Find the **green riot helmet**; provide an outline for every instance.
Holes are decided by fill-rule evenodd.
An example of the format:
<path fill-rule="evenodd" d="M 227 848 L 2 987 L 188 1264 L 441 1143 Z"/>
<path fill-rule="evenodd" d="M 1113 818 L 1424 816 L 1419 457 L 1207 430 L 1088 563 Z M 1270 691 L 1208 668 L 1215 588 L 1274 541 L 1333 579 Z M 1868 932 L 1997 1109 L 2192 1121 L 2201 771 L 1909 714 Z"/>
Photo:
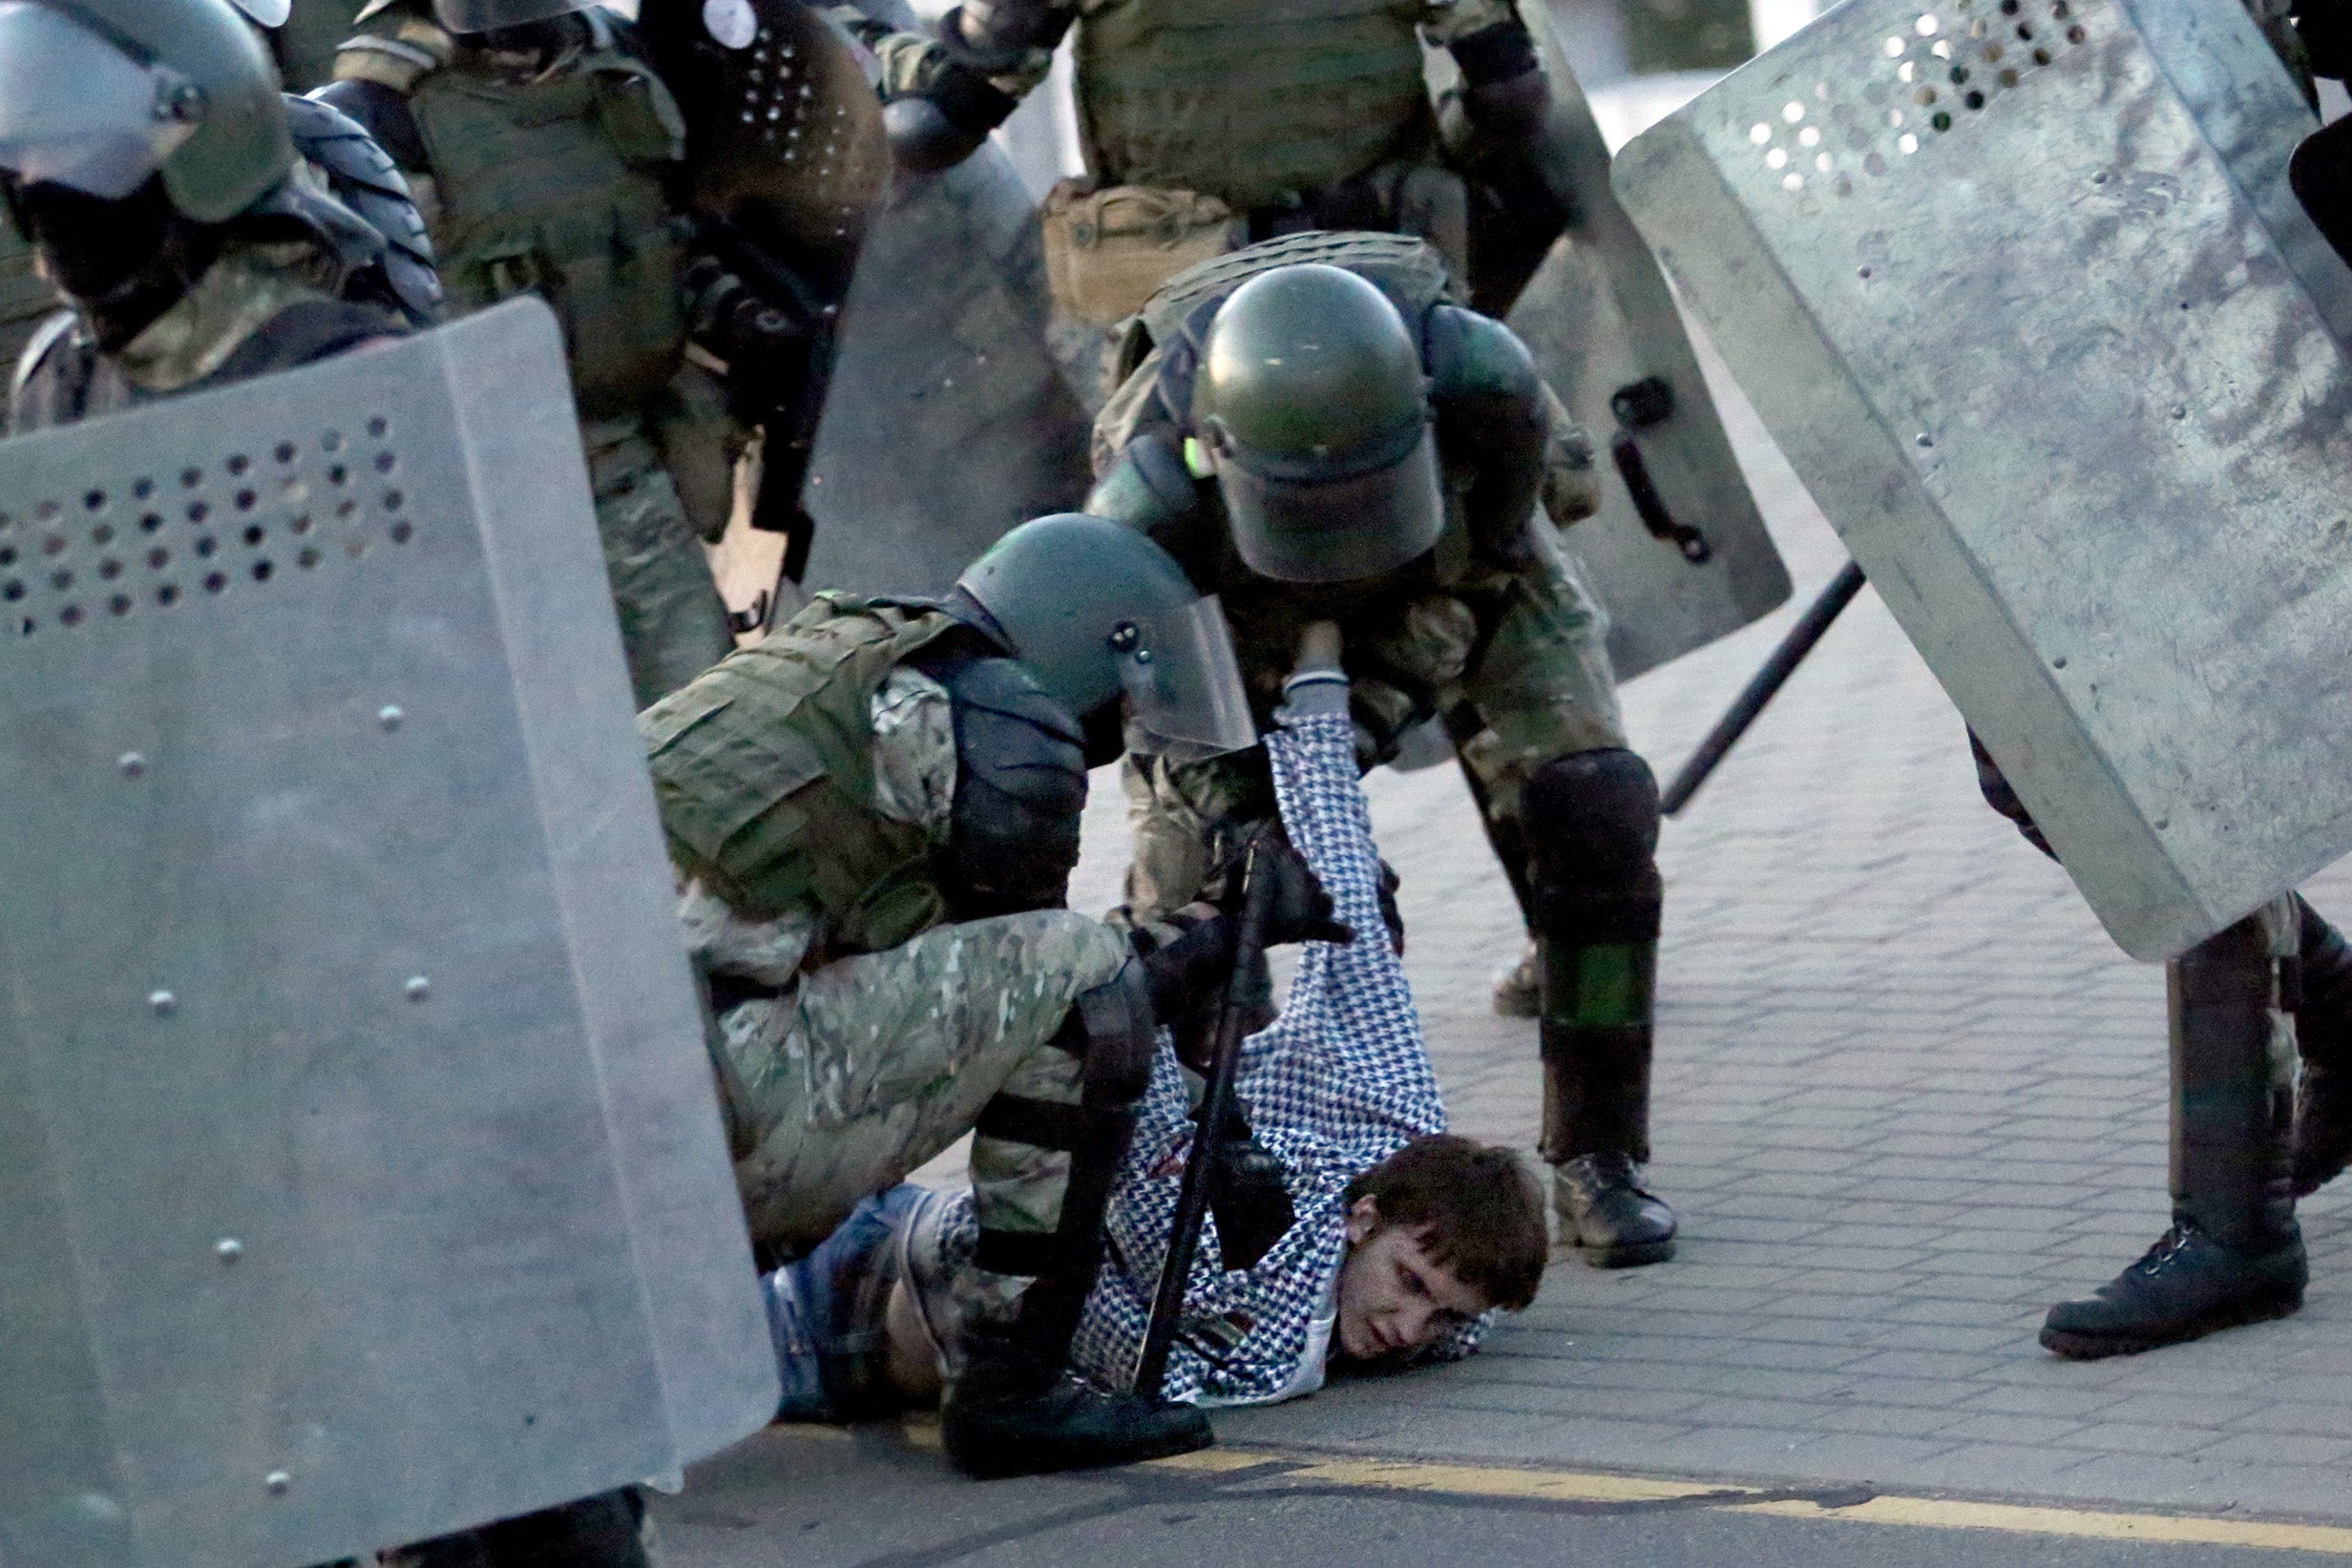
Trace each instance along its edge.
<path fill-rule="evenodd" d="M 158 173 L 171 204 L 186 219 L 201 223 L 220 223 L 250 206 L 286 178 L 295 161 L 274 67 L 260 36 L 228 0 L 0 0 L 0 168 L 17 187 L 52 183 L 104 200 L 125 199 Z"/>
<path fill-rule="evenodd" d="M 1247 748 L 1258 741 L 1231 638 L 1217 597 L 1201 594 L 1172 556 L 1142 533 L 1121 523 L 1080 512 L 1034 519 L 1012 530 L 964 572 L 956 588 L 983 610 L 1042 688 L 1082 721 L 1124 695 L 1130 714 L 1152 746 L 1163 754 L 1187 761 Z"/>
<path fill-rule="evenodd" d="M 1272 268 L 1246 282 L 1220 305 L 1208 331 L 1194 387 L 1192 421 L 1227 507 L 1238 554 L 1254 572 L 1276 580 L 1313 583 L 1366 578 L 1391 571 L 1432 549 L 1443 530 L 1445 514 L 1421 354 L 1398 309 L 1372 282 L 1336 266 L 1304 263 Z"/>

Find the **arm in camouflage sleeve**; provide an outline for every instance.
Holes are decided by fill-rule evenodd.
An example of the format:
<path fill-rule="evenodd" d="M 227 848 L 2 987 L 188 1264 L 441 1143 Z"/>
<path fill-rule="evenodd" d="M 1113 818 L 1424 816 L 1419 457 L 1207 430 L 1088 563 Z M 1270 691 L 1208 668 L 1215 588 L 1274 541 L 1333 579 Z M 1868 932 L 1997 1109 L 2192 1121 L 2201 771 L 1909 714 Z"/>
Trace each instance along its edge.
<path fill-rule="evenodd" d="M 885 124 L 895 158 L 902 166 L 925 173 L 951 167 L 968 157 L 1048 73 L 1054 50 L 1076 17 L 1076 7 L 1054 0 L 968 0 L 940 17 L 934 34 L 867 29 L 862 34 L 881 61 Z"/>

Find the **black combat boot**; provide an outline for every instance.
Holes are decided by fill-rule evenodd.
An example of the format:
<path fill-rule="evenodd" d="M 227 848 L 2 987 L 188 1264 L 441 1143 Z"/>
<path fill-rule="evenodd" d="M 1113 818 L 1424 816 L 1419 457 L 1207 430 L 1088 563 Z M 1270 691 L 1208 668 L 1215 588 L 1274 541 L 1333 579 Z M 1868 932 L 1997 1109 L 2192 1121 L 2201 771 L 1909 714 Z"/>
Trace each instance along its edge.
<path fill-rule="evenodd" d="M 1656 955 L 1655 940 L 1575 943 L 1545 936 L 1539 939 L 1544 1017 L 1539 1028 L 1545 1086 L 1542 1156 L 1554 1166 L 1553 1201 L 1562 1238 L 1584 1251 L 1587 1263 L 1600 1267 L 1638 1266 L 1672 1257 L 1677 1223 L 1673 1209 L 1645 1185 L 1640 1166 L 1648 1159 L 1648 1110 L 1652 1044 L 1651 1014 Z"/>
<path fill-rule="evenodd" d="M 2042 1345 L 2064 1357 L 2085 1359 L 2139 1352 L 2240 1324 L 2283 1316 L 2300 1308 L 2307 1277 L 2306 1252 L 2294 1216 L 2289 1165 L 2290 1098 L 2277 952 L 2293 941 L 2293 909 L 2278 905 L 2212 937 L 2167 965 L 2171 1019 L 2174 1225 L 2146 1255 L 2090 1296 L 2052 1307 L 2040 1335 Z"/>
<path fill-rule="evenodd" d="M 1648 1111 L 1651 1040 L 1648 1027 L 1602 1028 L 1547 1022 L 1541 1026 L 1545 1087 L 1543 1157 L 1554 1166 L 1553 1201 L 1563 1239 L 1584 1250 L 1587 1262 L 1601 1267 L 1637 1266 L 1665 1261 L 1672 1257 L 1678 1222 L 1671 1207 L 1645 1185 L 1640 1164 L 1648 1158 Z"/>
<path fill-rule="evenodd" d="M 1065 1368 L 1067 1351 L 1084 1299 L 1084 1291 L 1041 1279 L 1024 1293 L 1017 1319 L 1009 1328 L 966 1327 L 967 1365 L 943 1400 L 941 1427 L 944 1448 L 956 1468 L 976 1478 L 994 1478 L 1130 1463 L 1199 1450 L 1214 1441 L 1207 1417 L 1196 1409 L 1096 1387 Z"/>
<path fill-rule="evenodd" d="M 2300 994 L 2296 999 L 2298 1042 L 2300 1058 L 2294 1128 L 2293 1186 L 2298 1197 L 2309 1195 L 2342 1172 L 2352 1156 L 2352 943 L 2300 897 Z"/>

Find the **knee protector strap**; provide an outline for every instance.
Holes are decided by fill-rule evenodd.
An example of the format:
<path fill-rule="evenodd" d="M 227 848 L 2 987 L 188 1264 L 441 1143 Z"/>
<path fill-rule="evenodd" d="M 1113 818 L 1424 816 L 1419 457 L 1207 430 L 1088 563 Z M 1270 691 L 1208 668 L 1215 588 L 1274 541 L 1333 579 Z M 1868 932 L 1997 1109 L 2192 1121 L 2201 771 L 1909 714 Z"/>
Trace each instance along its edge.
<path fill-rule="evenodd" d="M 1149 1082 L 1158 1032 L 1142 962 L 1131 957 L 1111 980 L 1080 994 L 1052 1043 L 1082 1061 L 1079 1104 L 998 1094 L 984 1106 L 974 1130 L 980 1137 L 1064 1153 L 1071 1159 L 1057 1228 L 1049 1232 L 980 1230 L 975 1260 L 983 1270 L 1020 1276 L 1090 1275 L 1098 1261 L 1109 1193 L 1135 1121 L 1134 1104 Z"/>

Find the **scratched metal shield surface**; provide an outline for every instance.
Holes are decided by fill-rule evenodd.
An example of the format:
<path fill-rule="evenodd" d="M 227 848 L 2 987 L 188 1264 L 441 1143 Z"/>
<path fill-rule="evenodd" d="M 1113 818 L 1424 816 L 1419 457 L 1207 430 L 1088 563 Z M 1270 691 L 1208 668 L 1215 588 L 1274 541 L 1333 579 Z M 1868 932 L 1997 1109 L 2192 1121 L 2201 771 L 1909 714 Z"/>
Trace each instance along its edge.
<path fill-rule="evenodd" d="M 991 141 L 956 168 L 934 177 L 897 176 L 884 203 L 872 216 L 844 311 L 834 368 L 802 503 L 817 523 L 804 580 L 808 588 L 919 595 L 945 593 L 973 560 L 1018 522 L 1079 505 L 1092 485 L 1087 454 L 1091 418 L 1068 387 L 1048 345 L 1050 308 L 1037 204 L 1004 152 Z M 905 0 L 855 0 L 860 10 L 902 29 L 921 25 Z"/>
<path fill-rule="evenodd" d="M 2352 848 L 2352 504 L 2351 374 L 2339 337 L 2352 323 L 2352 280 L 2292 201 L 2283 167 L 2313 119 L 2239 6 L 2219 0 L 1851 0 L 1628 145 L 1614 170 L 1618 189 L 1819 504 L 2058 849 L 2088 901 L 2127 951 L 2153 960 L 2198 941 Z"/>
<path fill-rule="evenodd" d="M 399 345 L 0 445 L 0 763 L 10 783 L 0 841 L 0 1560 L 15 1568 L 300 1568 L 662 1474 L 759 1427 L 774 1408 L 774 1374 L 607 594 L 554 317 L 524 300 Z"/>
<path fill-rule="evenodd" d="M 1609 652 L 1620 679 L 1628 679 L 1722 638 L 1771 612 L 1788 597 L 1792 585 L 1735 458 L 1659 264 L 1609 188 L 1607 148 L 1542 5 L 1522 8 L 1539 40 L 1553 97 L 1545 145 L 1554 183 L 1573 192 L 1577 214 L 1510 308 L 1508 323 L 1527 344 L 1548 383 L 1594 441 L 1602 509 L 1561 535 L 1611 616 Z M 1667 513 L 1677 526 L 1695 529 L 1705 550 L 1689 553 L 1647 525 L 1613 449 L 1629 443 Z M 1654 421 L 1626 426 L 1611 403 L 1620 387 L 1654 379 L 1671 391 L 1668 411 Z"/>

